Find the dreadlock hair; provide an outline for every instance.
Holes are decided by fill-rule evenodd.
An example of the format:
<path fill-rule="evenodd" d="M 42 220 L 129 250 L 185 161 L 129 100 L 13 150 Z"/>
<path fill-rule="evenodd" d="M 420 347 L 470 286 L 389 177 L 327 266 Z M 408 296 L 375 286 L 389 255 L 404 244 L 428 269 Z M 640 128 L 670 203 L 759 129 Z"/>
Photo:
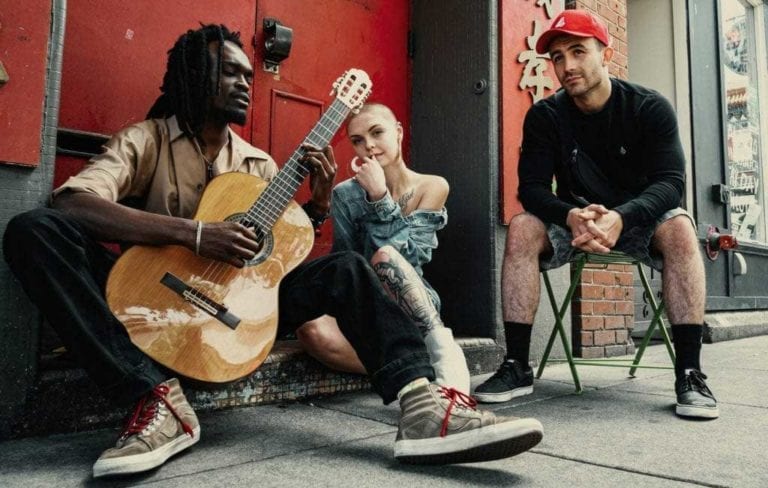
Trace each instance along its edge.
<path fill-rule="evenodd" d="M 187 135 L 192 136 L 202 129 L 205 120 L 209 97 L 218 94 L 222 67 L 221 60 L 224 41 L 230 41 L 242 49 L 243 45 L 241 41 L 239 32 L 231 32 L 224 24 L 202 24 L 198 30 L 189 30 L 179 38 L 168 52 L 167 67 L 161 88 L 161 94 L 150 109 L 146 118 L 163 118 L 175 115 L 179 121 L 179 126 Z M 208 49 L 209 43 L 218 41 L 218 48 L 215 60 L 211 57 Z M 211 69 L 215 69 L 215 83 L 210 82 Z"/>

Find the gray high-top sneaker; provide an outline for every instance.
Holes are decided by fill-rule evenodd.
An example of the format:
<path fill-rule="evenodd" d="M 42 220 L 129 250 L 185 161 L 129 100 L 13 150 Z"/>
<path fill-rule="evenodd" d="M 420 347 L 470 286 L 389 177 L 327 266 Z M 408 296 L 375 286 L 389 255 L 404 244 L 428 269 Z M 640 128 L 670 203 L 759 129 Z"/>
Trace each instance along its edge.
<path fill-rule="evenodd" d="M 131 418 L 124 429 L 115 446 L 104 451 L 92 468 L 94 477 L 142 472 L 159 466 L 172 456 L 198 442 L 200 435 L 200 427 L 196 415 L 184 396 L 178 380 L 174 378 L 160 384 L 139 401 Z"/>
<path fill-rule="evenodd" d="M 402 462 L 418 464 L 444 464 L 486 461 L 514 456 L 530 449 L 540 442 L 543 436 L 543 429 L 540 422 L 531 418 L 504 417 L 477 410 L 476 402 L 473 398 L 454 389 L 428 384 L 405 393 L 400 400 L 402 413 L 395 445 L 395 458 Z"/>

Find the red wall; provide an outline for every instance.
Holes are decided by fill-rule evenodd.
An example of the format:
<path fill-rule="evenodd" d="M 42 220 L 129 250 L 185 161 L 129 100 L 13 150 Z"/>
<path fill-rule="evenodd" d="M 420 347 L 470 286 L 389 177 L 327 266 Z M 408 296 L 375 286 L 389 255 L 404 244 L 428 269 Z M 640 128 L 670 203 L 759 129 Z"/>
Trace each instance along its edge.
<path fill-rule="evenodd" d="M 59 125 L 63 127 L 110 134 L 123 127 L 142 120 L 158 95 L 167 58 L 167 51 L 182 33 L 203 23 L 224 23 L 231 29 L 240 31 L 248 54 L 252 57 L 253 50 L 251 42 L 255 29 L 255 0 L 245 0 L 227 3 L 227 8 L 212 8 L 211 2 L 191 2 L 184 0 L 167 0 L 160 2 L 153 0 L 101 0 L 97 2 L 68 2 L 67 21 L 62 82 L 61 109 Z"/>
<path fill-rule="evenodd" d="M 45 89 L 45 78 L 49 37 L 51 5 L 49 1 L 39 0 L 27 0 L 23 2 L 8 0 L 0 0 L 0 58 L 9 76 L 9 81 L 4 85 L 0 85 L 0 161 L 15 164 L 35 166 L 39 164 Z"/>
<path fill-rule="evenodd" d="M 518 189 L 517 170 L 522 139 L 522 128 L 525 114 L 533 103 L 533 93 L 545 98 L 559 86 L 549 59 L 534 54 L 531 49 L 539 35 L 534 35 L 534 24 L 538 24 L 537 34 L 546 30 L 557 13 L 554 9 L 547 10 L 544 3 L 539 7 L 537 2 L 522 2 L 518 0 L 502 0 L 500 4 L 500 43 L 502 112 L 501 116 L 502 144 L 501 199 L 500 197 L 502 223 L 506 224 L 515 215 L 522 211 L 522 207 L 517 197 Z M 532 80 L 530 76 L 538 73 L 537 80 Z M 544 88 L 545 83 L 552 88 Z"/>
<path fill-rule="evenodd" d="M 109 135 L 124 127 L 142 120 L 159 94 L 167 58 L 167 52 L 182 33 L 189 29 L 196 29 L 201 23 L 222 23 L 232 30 L 240 31 L 246 53 L 253 59 L 252 39 L 255 31 L 255 0 L 232 1 L 226 8 L 214 9 L 209 2 L 190 2 L 182 0 L 168 0 L 161 2 L 150 0 L 101 0 L 95 4 L 88 2 L 68 2 L 65 45 L 62 72 L 61 99 L 59 126 Z M 59 186 L 70 176 L 77 173 L 85 162 L 82 158 L 58 156 L 53 186 Z M 242 135 L 248 133 L 233 125 L 236 131 Z"/>

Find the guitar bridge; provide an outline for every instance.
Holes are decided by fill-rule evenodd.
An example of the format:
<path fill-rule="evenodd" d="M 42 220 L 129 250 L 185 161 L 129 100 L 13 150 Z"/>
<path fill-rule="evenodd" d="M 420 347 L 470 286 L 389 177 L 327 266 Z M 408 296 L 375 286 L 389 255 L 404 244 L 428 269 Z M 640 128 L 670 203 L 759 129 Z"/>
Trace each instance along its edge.
<path fill-rule="evenodd" d="M 212 316 L 234 331 L 240 323 L 240 319 L 236 316 L 228 311 L 228 308 L 205 295 L 204 293 L 194 287 L 188 285 L 182 280 L 167 271 L 160 282 L 184 299 Z"/>

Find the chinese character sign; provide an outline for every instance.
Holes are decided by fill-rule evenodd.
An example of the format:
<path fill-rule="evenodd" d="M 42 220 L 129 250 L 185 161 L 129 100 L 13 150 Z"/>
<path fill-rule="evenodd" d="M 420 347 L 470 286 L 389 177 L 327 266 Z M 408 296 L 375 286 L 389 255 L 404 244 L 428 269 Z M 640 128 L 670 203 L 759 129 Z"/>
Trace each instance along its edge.
<path fill-rule="evenodd" d="M 535 53 L 535 44 L 542 32 L 547 29 L 553 19 L 563 8 L 563 0 L 501 0 L 500 5 L 500 55 L 501 77 L 500 93 L 501 97 L 501 134 L 500 209 L 502 223 L 507 223 L 513 216 L 523 210 L 517 198 L 517 168 L 522 137 L 522 126 L 525 115 L 530 106 L 537 101 L 549 96 L 558 85 L 548 56 Z"/>
<path fill-rule="evenodd" d="M 562 5 L 556 6 L 555 3 L 563 3 L 556 0 L 536 0 L 536 5 L 539 7 L 543 7 L 545 11 L 547 19 L 552 19 L 558 13 L 563 9 Z"/>
<path fill-rule="evenodd" d="M 518 57 L 518 62 L 525 63 L 518 87 L 522 90 L 528 90 L 532 98 L 534 103 L 544 98 L 545 90 L 552 90 L 554 84 L 553 80 L 545 73 L 549 65 L 546 57 L 536 53 L 535 48 L 536 43 L 543 29 L 542 24 L 537 18 L 533 22 L 533 34 L 526 37 L 526 42 L 528 49 L 520 53 Z"/>

